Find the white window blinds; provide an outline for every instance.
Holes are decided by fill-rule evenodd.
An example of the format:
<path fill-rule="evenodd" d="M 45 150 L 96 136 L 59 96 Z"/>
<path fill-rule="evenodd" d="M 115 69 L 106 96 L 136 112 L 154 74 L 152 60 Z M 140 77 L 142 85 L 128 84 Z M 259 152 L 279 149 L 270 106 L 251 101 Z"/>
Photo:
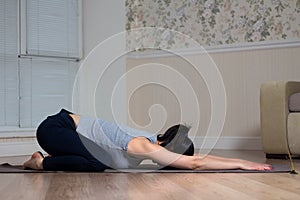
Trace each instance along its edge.
<path fill-rule="evenodd" d="M 56 113 L 62 108 L 71 109 L 73 84 L 78 67 L 77 66 L 79 63 L 65 60 L 41 59 L 37 58 L 28 59 L 24 58 L 20 60 L 20 110 L 20 127 L 36 127 L 47 116 Z"/>
<path fill-rule="evenodd" d="M 71 102 L 73 84 L 78 67 L 78 62 L 72 59 L 80 59 L 81 55 L 81 0 L 24 0 L 21 6 L 21 16 L 26 18 L 21 20 L 21 49 L 20 70 L 20 127 L 36 127 L 47 116 L 57 112 L 62 108 L 70 109 L 72 101 Z"/>
<path fill-rule="evenodd" d="M 71 58 L 81 58 L 81 29 L 80 22 L 81 24 L 80 15 L 81 17 L 80 8 L 80 0 L 26 0 L 23 10 L 22 16 L 26 19 L 22 26 L 22 50 L 21 54 L 27 55 L 44 56 L 66 57 Z"/>
<path fill-rule="evenodd" d="M 81 56 L 81 0 L 0 0 L 0 132 L 6 129 L 2 127 L 36 127 L 45 117 L 58 111 L 63 107 L 69 109 L 71 108 L 71 103 L 73 84 L 78 68 L 78 62 L 76 62 Z M 18 34 L 18 27 L 20 27 L 20 34 Z M 21 55 L 20 59 L 17 55 Z"/>
<path fill-rule="evenodd" d="M 17 30 L 17 18 L 18 14 L 17 10 L 18 0 L 0 0 L 0 126 L 17 126 L 19 123 L 19 117 L 18 90 L 19 81 L 18 80 L 18 58 L 17 54 L 18 50 L 17 43 L 18 39 Z"/>

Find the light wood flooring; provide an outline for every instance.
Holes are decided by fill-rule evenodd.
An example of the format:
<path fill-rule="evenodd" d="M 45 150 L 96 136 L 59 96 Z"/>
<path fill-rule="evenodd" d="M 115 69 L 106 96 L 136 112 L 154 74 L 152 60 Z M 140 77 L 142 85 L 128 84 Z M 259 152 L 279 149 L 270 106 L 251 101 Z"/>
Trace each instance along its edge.
<path fill-rule="evenodd" d="M 300 176 L 286 173 L 274 174 L 224 174 L 206 174 L 196 173 L 192 174 L 172 173 L 77 173 L 35 173 L 33 174 L 0 174 L 0 200 L 22 200 L 47 199 L 51 200 L 68 199 L 115 199 L 119 200 L 128 199 L 138 199 L 136 200 L 149 199 L 153 200 L 160 199 L 164 200 L 171 199 L 190 200 L 197 199 L 232 200 L 239 199 L 248 200 L 261 199 L 300 200 Z M 285 160 L 265 160 L 263 152 L 257 151 L 215 151 L 211 154 L 223 156 L 242 158 L 247 159 L 252 161 L 284 164 L 289 162 Z M 29 157 L 11 157 L 9 158 L 0 158 L 0 163 L 7 162 L 14 164 L 20 164 Z M 295 165 L 298 172 L 300 171 L 300 160 L 296 160 Z"/>

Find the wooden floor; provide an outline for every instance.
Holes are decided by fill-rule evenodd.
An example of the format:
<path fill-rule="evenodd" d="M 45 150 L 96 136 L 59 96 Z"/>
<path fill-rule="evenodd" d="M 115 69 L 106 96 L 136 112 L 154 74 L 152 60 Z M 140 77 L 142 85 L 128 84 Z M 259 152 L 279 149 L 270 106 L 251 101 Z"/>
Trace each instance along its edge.
<path fill-rule="evenodd" d="M 128 199 L 149 199 L 153 200 L 158 199 L 178 199 L 183 200 L 187 199 L 191 200 L 196 199 L 210 199 L 219 200 L 223 199 L 230 200 L 240 199 L 247 200 L 261 199 L 300 200 L 300 176 L 286 173 L 274 174 L 198 174 L 167 173 L 163 174 L 145 173 L 45 173 L 34 174 L 0 174 L 0 199 L 7 200 L 11 199 L 22 200 L 47 199 L 51 200 L 66 199 L 115 199 L 119 200 Z M 259 162 L 276 163 L 284 164 L 289 162 L 282 160 L 271 160 L 265 161 L 263 152 L 255 151 L 216 151 L 211 154 L 232 157 L 237 157 Z M 16 157 L 12 158 L 0 158 L 0 163 L 5 162 L 10 162 L 16 164 L 22 163 L 28 157 Z M 300 160 L 295 160 L 296 170 L 300 172 Z"/>

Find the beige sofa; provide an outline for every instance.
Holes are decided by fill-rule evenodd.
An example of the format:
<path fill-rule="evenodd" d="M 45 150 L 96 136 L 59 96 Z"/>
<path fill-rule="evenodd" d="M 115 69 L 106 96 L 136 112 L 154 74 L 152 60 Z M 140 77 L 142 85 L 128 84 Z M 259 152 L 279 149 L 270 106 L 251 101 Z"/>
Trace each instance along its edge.
<path fill-rule="evenodd" d="M 292 81 L 275 81 L 273 82 L 266 82 L 261 85 L 260 94 L 260 111 L 261 129 L 263 149 L 266 154 L 268 158 L 287 155 L 289 150 L 291 154 L 296 156 L 300 154 L 300 107 L 299 109 L 300 101 L 300 82 Z"/>

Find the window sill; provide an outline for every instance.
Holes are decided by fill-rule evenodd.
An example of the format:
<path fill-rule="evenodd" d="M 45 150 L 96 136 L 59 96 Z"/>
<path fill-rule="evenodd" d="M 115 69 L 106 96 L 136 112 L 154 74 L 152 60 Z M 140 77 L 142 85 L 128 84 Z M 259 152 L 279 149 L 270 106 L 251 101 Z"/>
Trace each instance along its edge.
<path fill-rule="evenodd" d="M 16 138 L 31 137 L 35 137 L 36 128 L 23 128 L 15 127 L 11 126 L 13 127 L 0 127 L 0 138 Z"/>

